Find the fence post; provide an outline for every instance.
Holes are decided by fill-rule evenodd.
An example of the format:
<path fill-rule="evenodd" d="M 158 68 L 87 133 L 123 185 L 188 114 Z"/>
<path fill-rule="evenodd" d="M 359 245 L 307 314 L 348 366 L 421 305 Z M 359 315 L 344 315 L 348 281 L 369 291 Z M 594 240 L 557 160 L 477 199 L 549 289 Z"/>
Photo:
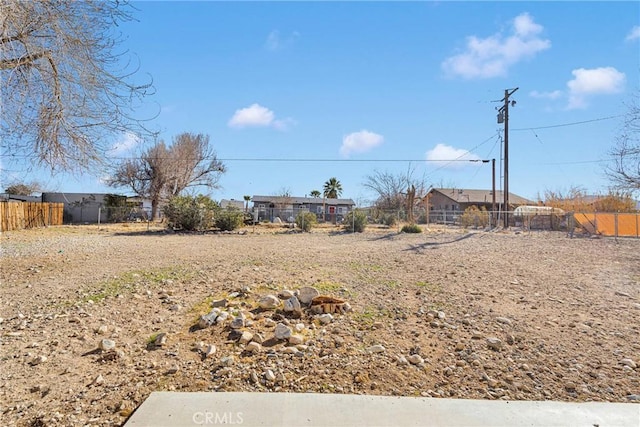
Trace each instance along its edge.
<path fill-rule="evenodd" d="M 616 241 L 618 237 L 618 216 L 619 212 L 616 212 L 614 215 L 614 230 Z"/>
<path fill-rule="evenodd" d="M 101 222 L 101 206 L 99 206 L 98 211 L 98 226 L 100 226 Z"/>

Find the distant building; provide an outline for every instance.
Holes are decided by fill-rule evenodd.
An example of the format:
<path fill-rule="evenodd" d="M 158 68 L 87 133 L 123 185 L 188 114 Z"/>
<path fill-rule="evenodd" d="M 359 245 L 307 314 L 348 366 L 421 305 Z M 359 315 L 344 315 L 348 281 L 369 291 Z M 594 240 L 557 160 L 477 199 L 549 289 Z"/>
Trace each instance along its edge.
<path fill-rule="evenodd" d="M 300 211 L 306 211 L 315 213 L 318 219 L 334 222 L 341 222 L 348 213 L 353 210 L 355 206 L 355 202 L 351 199 L 312 198 L 306 197 L 262 196 L 255 195 L 252 197 L 254 217 L 260 222 L 266 220 L 273 222 L 278 219 L 284 222 L 292 222 Z"/>
<path fill-rule="evenodd" d="M 228 200 L 223 198 L 220 202 L 220 207 L 225 209 L 229 207 L 231 208 L 235 208 L 240 210 L 244 210 L 245 206 L 245 204 L 244 200 L 238 200 L 232 199 Z"/>
<path fill-rule="evenodd" d="M 100 208 L 104 206 L 106 194 L 98 193 L 52 193 L 46 192 L 42 194 L 42 202 L 60 203 L 64 203 L 64 223 L 99 223 Z"/>

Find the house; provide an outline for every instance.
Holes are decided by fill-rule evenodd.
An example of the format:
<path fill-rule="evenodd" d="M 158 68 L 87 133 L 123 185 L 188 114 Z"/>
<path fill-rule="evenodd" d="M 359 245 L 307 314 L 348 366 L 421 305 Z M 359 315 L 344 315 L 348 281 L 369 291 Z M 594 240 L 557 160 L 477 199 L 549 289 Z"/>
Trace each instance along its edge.
<path fill-rule="evenodd" d="M 453 221 L 469 207 L 474 205 L 478 208 L 484 208 L 488 211 L 493 211 L 493 192 L 488 190 L 451 188 L 434 188 L 430 190 L 426 199 L 431 220 L 446 222 Z M 509 192 L 509 211 L 513 211 L 516 207 L 524 205 L 535 205 L 536 203 L 525 198 Z M 502 191 L 497 190 L 495 196 L 495 211 L 503 211 L 504 195 Z"/>
<path fill-rule="evenodd" d="M 278 221 L 276 218 L 286 222 L 293 222 L 298 213 L 302 211 L 308 211 L 316 214 L 319 220 L 326 220 L 334 223 L 341 222 L 348 213 L 353 210 L 355 206 L 355 202 L 351 199 L 312 198 L 308 197 L 263 196 L 255 195 L 252 197 L 254 217 L 260 222 L 264 220 L 272 221 Z"/>
<path fill-rule="evenodd" d="M 100 221 L 101 209 L 104 205 L 107 194 L 97 193 L 54 193 L 46 192 L 42 194 L 42 202 L 59 203 L 64 203 L 64 223 L 97 223 Z"/>
<path fill-rule="evenodd" d="M 246 209 L 245 208 L 245 202 L 242 200 L 238 200 L 232 199 L 228 200 L 223 198 L 220 202 L 220 207 L 224 209 L 228 208 L 232 208 L 242 210 Z"/>

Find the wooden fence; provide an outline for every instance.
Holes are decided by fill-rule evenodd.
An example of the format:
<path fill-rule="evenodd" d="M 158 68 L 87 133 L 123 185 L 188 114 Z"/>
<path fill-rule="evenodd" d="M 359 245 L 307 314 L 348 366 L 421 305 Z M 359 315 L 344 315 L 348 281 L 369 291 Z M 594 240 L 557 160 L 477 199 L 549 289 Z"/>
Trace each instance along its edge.
<path fill-rule="evenodd" d="M 63 225 L 63 213 L 64 203 L 58 203 L 19 202 L 6 202 L 0 202 L 0 231 L 6 231 L 39 227 L 54 225 Z"/>

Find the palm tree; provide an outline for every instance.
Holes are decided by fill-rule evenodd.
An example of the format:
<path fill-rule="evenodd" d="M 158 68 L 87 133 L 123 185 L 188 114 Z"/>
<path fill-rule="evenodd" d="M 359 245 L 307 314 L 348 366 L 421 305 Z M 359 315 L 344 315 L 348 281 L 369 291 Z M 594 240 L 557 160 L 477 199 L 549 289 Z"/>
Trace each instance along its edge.
<path fill-rule="evenodd" d="M 328 181 L 324 183 L 324 197 L 329 198 L 337 199 L 342 193 L 342 187 L 340 182 L 335 177 L 331 177 Z"/>
<path fill-rule="evenodd" d="M 321 194 L 321 192 L 317 190 L 313 190 L 310 192 L 310 196 L 314 198 L 319 198 Z"/>
<path fill-rule="evenodd" d="M 248 210 L 248 205 L 251 198 L 252 197 L 248 195 L 244 195 L 245 207 L 245 212 L 249 211 Z"/>
<path fill-rule="evenodd" d="M 326 214 L 325 199 L 330 198 L 337 199 L 342 193 L 342 187 L 339 181 L 335 177 L 331 177 L 328 181 L 324 183 L 323 192 L 323 222 L 326 218 Z"/>

